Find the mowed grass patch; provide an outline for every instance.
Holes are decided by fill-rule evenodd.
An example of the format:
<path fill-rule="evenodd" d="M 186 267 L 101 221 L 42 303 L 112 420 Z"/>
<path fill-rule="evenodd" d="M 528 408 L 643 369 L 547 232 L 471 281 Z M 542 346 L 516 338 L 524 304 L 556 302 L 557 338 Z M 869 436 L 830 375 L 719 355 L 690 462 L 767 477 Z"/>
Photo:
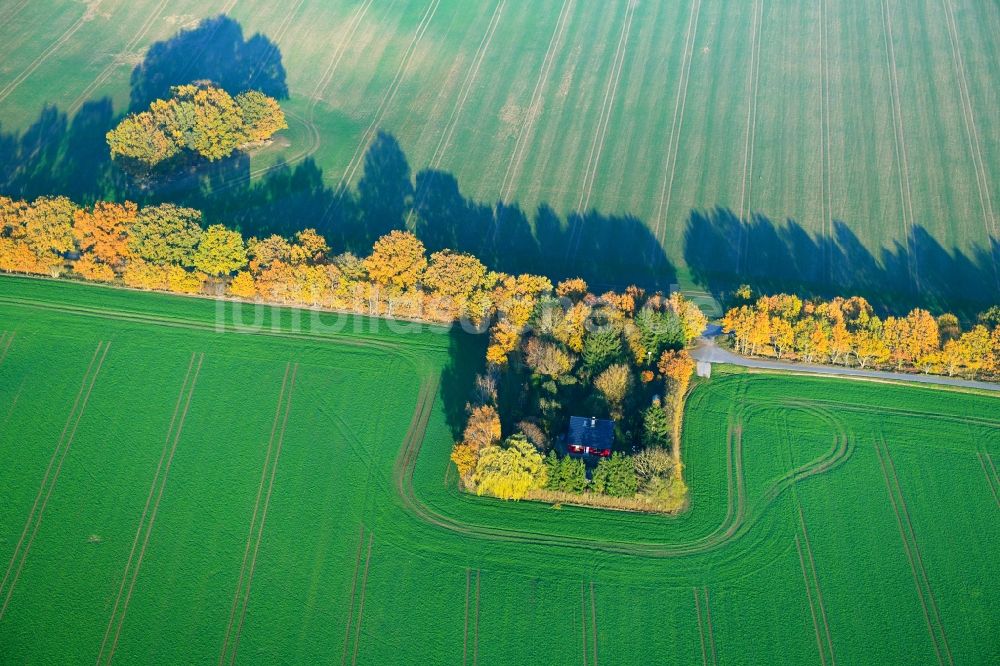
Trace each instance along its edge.
<path fill-rule="evenodd" d="M 742 661 L 857 661 L 874 654 L 888 662 L 995 661 L 998 603 L 993 587 L 998 446 L 995 397 L 898 385 L 748 373 L 722 369 L 696 386 L 689 401 L 685 431 L 691 510 L 676 518 L 492 500 L 459 493 L 446 456 L 454 437 L 455 385 L 474 372 L 477 341 L 434 328 L 349 317 L 338 328 L 334 314 L 267 307 L 255 321 L 247 306 L 50 281 L 5 278 L 0 283 L 1 330 L 15 333 L 0 369 L 0 474 L 9 493 L 3 505 L 2 561 L 21 571 L 1 587 L 0 639 L 16 661 L 222 661 L 502 663 L 674 663 Z M 81 385 L 90 387 L 88 365 L 100 341 L 111 342 L 55 481 L 44 474 Z M 40 486 L 49 497 L 41 513 L 31 508 Z M 32 546 L 17 545 L 26 523 Z"/>

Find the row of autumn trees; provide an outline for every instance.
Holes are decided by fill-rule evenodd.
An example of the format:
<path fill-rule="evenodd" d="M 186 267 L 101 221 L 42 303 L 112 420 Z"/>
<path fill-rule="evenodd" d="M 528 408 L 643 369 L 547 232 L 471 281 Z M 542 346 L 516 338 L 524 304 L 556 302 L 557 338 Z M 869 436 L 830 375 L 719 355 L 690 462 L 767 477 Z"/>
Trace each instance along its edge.
<path fill-rule="evenodd" d="M 1000 308 L 994 307 L 981 314 L 977 324 L 964 331 L 954 314 L 942 314 L 936 317 L 926 310 L 916 308 L 906 315 L 880 318 L 865 298 L 857 297 L 805 301 L 794 295 L 780 294 L 761 298 L 728 310 L 723 321 L 724 330 L 731 335 L 735 350 L 741 354 L 799 360 L 812 363 L 825 363 L 976 378 L 1000 376 Z M 742 296 L 749 301 L 749 290 L 744 286 Z"/>
<path fill-rule="evenodd" d="M 170 99 L 152 101 L 148 110 L 132 114 L 123 119 L 106 137 L 113 159 L 125 158 L 128 163 L 146 170 L 185 153 L 202 157 L 211 161 L 226 157 L 240 146 L 266 140 L 279 130 L 287 127 L 284 114 L 276 100 L 258 91 L 250 90 L 233 97 L 223 89 L 208 85 L 191 85 L 172 87 Z"/>
<path fill-rule="evenodd" d="M 699 309 L 677 292 L 668 296 L 631 287 L 623 293 L 592 294 L 583 280 L 573 279 L 558 283 L 554 292 L 519 301 L 515 310 L 505 313 L 492 325 L 487 373 L 478 378 L 463 439 L 453 447 L 452 456 L 465 489 L 506 499 L 528 498 L 671 512 L 683 506 L 687 489 L 683 481 L 680 442 L 683 406 L 695 364 L 685 350 L 703 330 L 707 321 Z M 565 446 L 556 446 L 573 414 L 607 417 L 615 422 L 615 454 L 599 461 L 588 476 L 584 461 L 565 455 Z M 510 435 L 503 440 L 501 419 Z"/>

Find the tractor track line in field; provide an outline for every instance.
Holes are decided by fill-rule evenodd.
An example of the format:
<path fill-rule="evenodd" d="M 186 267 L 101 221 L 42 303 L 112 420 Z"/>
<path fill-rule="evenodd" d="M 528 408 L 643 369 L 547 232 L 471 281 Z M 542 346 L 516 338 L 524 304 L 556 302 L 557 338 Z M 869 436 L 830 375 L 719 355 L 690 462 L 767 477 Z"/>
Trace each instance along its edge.
<path fill-rule="evenodd" d="M 361 556 L 364 544 L 364 533 L 365 529 L 363 524 L 361 524 L 352 579 L 352 586 L 350 596 L 350 601 L 342 650 L 341 665 L 345 666 L 350 634 L 350 630 L 353 622 L 353 618 Z"/>
<path fill-rule="evenodd" d="M 995 480 L 989 469 L 987 467 L 983 452 L 977 452 L 977 457 L 983 470 L 985 476 L 992 495 L 996 504 L 1000 509 L 1000 495 L 995 484 Z"/>
<path fill-rule="evenodd" d="M 802 573 L 812 621 L 814 628 L 815 639 L 822 666 L 826 666 L 825 650 L 820 633 L 818 618 L 816 613 L 808 575 L 806 569 L 802 547 L 800 541 L 799 535 L 796 534 L 794 540 L 800 564 L 800 568 Z"/>
<path fill-rule="evenodd" d="M 232 654 L 230 663 L 235 663 L 248 607 L 256 564 L 261 544 L 270 502 L 272 495 L 288 422 L 299 364 L 295 363 L 292 367 L 291 376 L 289 380 L 281 426 L 278 436 L 267 488 L 261 515 L 257 528 L 256 540 L 246 575 L 246 586 L 241 603 L 242 609 L 232 642 Z"/>
<path fill-rule="evenodd" d="M 820 143 L 820 151 L 822 178 L 822 202 L 823 208 L 822 231 L 824 246 L 821 269 L 825 279 L 832 280 L 833 262 L 833 214 L 832 173 L 832 147 L 830 109 L 830 97 L 829 40 L 827 27 L 829 22 L 827 0 L 819 0 L 820 60 L 821 95 L 820 116 L 822 139 Z"/>
<path fill-rule="evenodd" d="M 898 167 L 900 198 L 903 215 L 905 247 L 908 255 L 908 266 L 916 288 L 920 289 L 919 269 L 918 262 L 912 242 L 912 236 L 914 225 L 914 216 L 910 181 L 908 156 L 905 139 L 905 132 L 898 81 L 898 70 L 895 57 L 894 34 L 889 5 L 887 0 L 880 0 L 887 69 L 890 85 L 890 99 L 892 110 L 896 156 Z"/>
<path fill-rule="evenodd" d="M 583 226 L 586 212 L 590 205 L 593 188 L 605 142 L 624 66 L 637 0 L 629 0 L 623 22 L 622 29 L 605 92 L 598 121 L 597 131 L 593 140 L 584 175 L 584 180 L 577 206 L 579 221 L 574 229 L 567 247 L 567 260 L 574 259 L 578 251 L 584 231 Z"/>
<path fill-rule="evenodd" d="M 986 231 L 986 242 L 989 247 L 996 283 L 1000 287 L 1000 269 L 998 265 L 997 251 L 991 240 L 997 235 L 997 225 L 990 188 L 990 177 L 983 159 L 979 132 L 975 119 L 974 109 L 971 98 L 964 60 L 961 50 L 961 39 L 951 0 L 940 0 L 945 12 L 954 65 L 958 83 L 970 153 L 977 178 L 977 185 Z"/>
<path fill-rule="evenodd" d="M 666 219 L 671 201 L 681 134 L 682 130 L 695 43 L 697 38 L 697 27 L 700 16 L 701 0 L 695 0 L 691 7 L 682 56 L 680 75 L 667 152 L 667 164 L 661 189 L 653 236 L 654 243 L 664 243 Z"/>
<path fill-rule="evenodd" d="M 364 570 L 362 578 L 362 583 L 360 593 L 358 617 L 355 629 L 354 645 L 352 659 L 352 666 L 356 666 L 360 643 L 362 622 L 365 604 L 367 584 L 369 573 L 374 534 L 374 532 L 370 532 Z"/>
<path fill-rule="evenodd" d="M 16 335 L 16 331 L 12 331 L 8 332 L 5 332 L 4 336 L 0 339 L 0 345 L 3 345 L 3 349 L 0 353 L 0 365 L 2 365 L 7 356 L 12 343 Z"/>
<path fill-rule="evenodd" d="M 593 658 L 593 665 L 598 666 L 598 651 L 597 617 L 595 593 L 595 587 L 593 581 L 590 581 L 591 614 Z"/>
<path fill-rule="evenodd" d="M 334 56 L 317 82 L 312 94 L 312 101 L 310 105 L 310 120 L 312 120 L 312 114 L 319 99 L 331 81 L 357 29 L 375 0 L 365 0 L 357 9 L 348 22 L 347 33 L 345 39 L 339 41 L 338 45 L 334 52 Z"/>
<path fill-rule="evenodd" d="M 882 449 L 882 444 L 880 440 L 876 440 L 875 447 L 886 488 L 897 523 L 899 532 L 923 613 L 929 635 L 939 664 L 944 663 L 938 643 L 938 639 L 933 627 L 930 613 L 926 602 L 909 543 L 907 539 L 903 522 L 891 482 L 889 478 L 887 467 Z"/>
<path fill-rule="evenodd" d="M 588 649 L 587 626 L 585 584 L 581 580 L 581 585 L 580 589 L 581 593 L 581 621 L 582 643 L 582 654 L 583 666 L 588 666 Z"/>
<path fill-rule="evenodd" d="M 896 488 L 900 505 L 908 530 L 917 565 L 924 582 L 932 611 L 934 615 L 945 653 L 950 664 L 955 664 L 936 600 L 922 556 L 903 491 L 899 480 L 897 471 L 888 445 L 883 441 L 884 455 L 889 464 L 889 468 Z"/>
<path fill-rule="evenodd" d="M 201 59 L 209 44 L 213 43 L 215 37 L 222 26 L 222 22 L 218 22 L 215 26 L 210 36 L 202 42 L 202 48 L 196 52 L 191 54 L 179 80 L 190 80 L 189 75 L 193 63 Z M 228 0 L 218 14 L 227 14 L 233 9 L 239 0 Z"/>
<path fill-rule="evenodd" d="M 710 600 L 709 595 L 709 590 L 706 585 L 703 589 L 704 597 L 705 617 L 708 635 L 709 644 L 711 649 L 712 663 L 717 664 L 717 656 L 713 625 L 711 614 Z"/>
<path fill-rule="evenodd" d="M 506 168 L 499 192 L 499 202 L 509 202 L 513 193 L 514 183 L 519 175 L 527 143 L 527 138 L 533 130 L 536 118 L 539 114 L 542 103 L 542 96 L 569 20 L 572 11 L 574 0 L 563 0 L 553 33 L 547 48 L 527 109 L 526 122 L 518 131 L 513 152 Z M 489 239 L 489 244 L 494 246 L 504 219 L 502 215 L 498 215 Z"/>
<path fill-rule="evenodd" d="M 708 666 L 708 655 L 702 616 L 700 599 L 698 590 L 696 587 L 692 587 L 692 591 L 694 599 L 697 618 L 698 627 L 703 666 Z"/>
<path fill-rule="evenodd" d="M 116 55 L 112 60 L 101 72 L 74 100 L 69 106 L 67 116 L 75 116 L 89 95 L 107 80 L 113 70 L 120 64 L 119 59 Z M 170 0 L 162 0 L 147 18 L 133 38 L 126 43 L 122 52 L 127 56 L 131 51 L 146 34 L 167 5 Z"/>
<path fill-rule="evenodd" d="M 29 4 L 30 0 L 22 0 L 20 3 L 9 8 L 7 12 L 0 19 L 0 24 L 6 25 Z"/>
<path fill-rule="evenodd" d="M 480 610 L 481 569 L 477 569 L 476 574 L 475 597 L 474 631 L 473 654 L 473 666 L 478 666 L 478 649 Z"/>
<path fill-rule="evenodd" d="M 832 666 L 836 666 L 836 660 L 828 620 L 817 571 L 806 524 L 804 518 L 804 513 L 800 505 L 798 509 L 799 516 L 805 550 L 809 561 L 809 566 L 815 589 L 817 602 L 820 612 L 820 617 L 823 624 L 826 643 L 830 653 L 830 662 Z"/>
<path fill-rule="evenodd" d="M 163 449 L 152 479 L 146 501 L 138 523 L 133 541 L 122 577 L 118 592 L 113 606 L 97 657 L 96 663 L 101 663 L 120 605 L 132 566 L 144 525 L 155 494 L 161 471 L 170 449 L 171 438 L 184 400 L 184 396 L 189 383 L 197 354 L 193 352 L 179 391 L 164 441 Z"/>
<path fill-rule="evenodd" d="M 265 451 L 265 457 L 263 463 L 243 556 L 230 610 L 229 617 L 219 658 L 219 663 L 223 664 L 226 655 L 244 581 L 257 521 L 260 506 L 264 491 L 264 487 L 271 462 L 271 455 L 275 439 L 285 406 L 285 398 L 288 387 L 288 379 L 291 368 L 291 362 L 287 362 L 278 398 L 269 438 Z"/>
<path fill-rule="evenodd" d="M 279 51 L 279 43 L 284 37 L 293 21 L 295 15 L 303 4 L 304 0 L 297 0 L 290 8 L 283 18 L 273 36 L 270 37 L 271 47 L 263 57 L 258 60 L 251 75 L 248 80 L 248 88 L 252 88 L 257 79 L 265 68 Z"/>
<path fill-rule="evenodd" d="M 459 91 L 458 103 L 454 106 L 436 147 L 428 164 L 432 179 L 437 175 L 437 171 L 450 144 L 467 100 L 470 95 L 479 71 L 499 25 L 507 0 L 499 0 L 490 19 L 487 29 L 473 58 L 472 62 Z M 413 218 L 426 200 L 427 189 L 411 209 L 406 220 L 406 228 L 412 228 Z"/>
<path fill-rule="evenodd" d="M 33 60 L 23 71 L 2 89 L 0 89 L 0 103 L 4 100 L 46 60 L 73 36 L 85 23 L 90 21 L 102 1 L 98 0 L 92 5 L 88 5 L 84 10 L 82 15 L 62 33 L 62 35 Z"/>
<path fill-rule="evenodd" d="M 752 10 L 753 14 L 751 24 L 751 54 L 748 75 L 748 106 L 743 168 L 741 180 L 741 190 L 738 219 L 741 224 L 736 266 L 738 272 L 743 271 L 744 254 L 749 251 L 746 247 L 749 242 L 749 217 L 752 217 L 752 182 L 755 147 L 755 136 L 757 116 L 757 105 L 759 85 L 759 65 L 760 47 L 763 18 L 763 0 L 755 0 Z"/>
<path fill-rule="evenodd" d="M 346 169 L 336 189 L 339 191 L 351 184 L 357 171 L 363 163 L 365 151 L 375 137 L 379 127 L 389 107 L 395 99 L 410 63 L 415 54 L 420 43 L 435 15 L 441 0 L 431 0 L 401 60 L 394 77 L 382 98 L 371 123 L 363 134 Z M 322 217 L 325 221 L 326 214 Z"/>
<path fill-rule="evenodd" d="M 0 585 L 0 593 L 6 593 L 0 611 L 0 620 L 2 620 L 8 606 L 33 542 L 42 522 L 45 509 L 58 480 L 61 469 L 75 437 L 76 432 L 87 406 L 90 396 L 106 357 L 111 343 L 102 341 L 98 344 L 82 381 L 72 408 L 48 465 L 29 515 Z"/>
<path fill-rule="evenodd" d="M 147 549 L 151 535 L 168 479 L 170 468 L 180 439 L 196 386 L 198 377 L 204 360 L 204 353 L 200 353 L 198 362 L 188 388 L 183 409 L 179 418 L 162 478 L 159 483 L 156 500 L 153 505 L 146 528 L 141 548 L 132 571 L 131 581 L 123 603 L 112 643 L 107 655 L 106 663 L 110 664 L 114 657 L 127 614 L 130 601 L 136 585 L 145 553 Z"/>
<path fill-rule="evenodd" d="M 468 646 L 470 598 L 471 578 L 471 570 L 468 566 L 465 570 L 466 582 L 465 589 L 464 612 L 463 647 L 463 666 L 467 664 Z"/>

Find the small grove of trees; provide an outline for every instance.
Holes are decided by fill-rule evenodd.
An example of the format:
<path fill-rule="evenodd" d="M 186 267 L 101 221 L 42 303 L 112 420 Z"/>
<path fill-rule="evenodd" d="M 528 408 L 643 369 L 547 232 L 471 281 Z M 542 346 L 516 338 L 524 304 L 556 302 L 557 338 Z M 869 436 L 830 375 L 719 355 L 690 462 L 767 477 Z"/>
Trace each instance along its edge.
<path fill-rule="evenodd" d="M 287 127 L 284 115 L 276 100 L 258 91 L 248 91 L 232 97 L 227 91 L 211 86 L 183 85 L 172 88 L 170 99 L 153 101 L 148 110 L 129 115 L 106 135 L 112 158 L 123 158 L 148 169 L 185 152 L 199 155 L 209 160 L 216 160 L 227 156 L 242 145 L 267 139 L 277 131 Z"/>
<path fill-rule="evenodd" d="M 949 312 L 935 317 L 925 309 L 915 309 L 904 316 L 878 317 L 865 298 L 857 297 L 804 301 L 795 295 L 780 294 L 760 297 L 754 302 L 730 309 L 723 320 L 724 330 L 731 335 L 736 352 L 753 356 L 771 356 L 808 362 L 853 365 L 858 367 L 974 377 L 1000 375 L 1000 308 L 994 307 L 981 314 L 978 324 L 963 332 L 956 317 Z"/>

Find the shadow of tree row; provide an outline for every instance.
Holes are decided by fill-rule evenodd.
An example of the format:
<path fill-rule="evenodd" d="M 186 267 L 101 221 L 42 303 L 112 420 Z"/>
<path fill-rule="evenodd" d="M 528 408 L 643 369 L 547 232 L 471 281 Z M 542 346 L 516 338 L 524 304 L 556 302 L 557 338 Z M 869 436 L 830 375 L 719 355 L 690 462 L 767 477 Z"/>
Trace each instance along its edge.
<path fill-rule="evenodd" d="M 291 234 L 305 227 L 317 228 L 337 251 L 367 252 L 374 240 L 393 229 L 412 228 L 431 251 L 447 248 L 474 253 L 496 270 L 541 273 L 555 279 L 580 275 L 596 289 L 635 285 L 663 289 L 677 282 L 676 270 L 645 222 L 634 215 L 611 215 L 593 211 L 562 216 L 545 203 L 528 212 L 515 203 L 478 202 L 464 195 L 454 174 L 429 168 L 413 174 L 401 146 L 391 134 L 380 132 L 365 154 L 362 176 L 355 188 L 337 187 L 309 157 L 294 165 L 278 162 L 254 179 L 248 154 L 238 152 L 221 161 L 197 163 L 170 178 L 139 184 L 111 162 L 104 136 L 120 119 L 108 98 L 86 102 L 73 118 L 49 105 L 24 133 L 0 131 L 0 194 L 24 198 L 59 193 L 85 203 L 100 199 L 129 199 L 145 204 L 169 201 L 201 209 L 208 223 L 224 223 L 248 235 Z M 997 240 L 969 255 L 942 246 L 923 227 L 915 227 L 906 241 L 872 254 L 845 223 L 837 221 L 829 237 L 812 234 L 793 219 L 779 223 L 757 214 L 745 222 L 728 209 L 692 210 L 683 233 L 684 260 L 694 279 L 720 298 L 745 281 L 762 291 L 789 290 L 810 295 L 861 293 L 885 310 L 919 305 L 945 307 L 969 313 L 1000 298 L 994 259 L 1000 256 Z M 154 98 L 167 96 L 170 86 L 201 79 L 212 80 L 234 94 L 253 86 L 279 98 L 289 94 L 278 46 L 260 34 L 244 39 L 242 28 L 229 17 L 219 15 L 152 47 L 131 75 L 131 108 L 144 108 Z"/>

